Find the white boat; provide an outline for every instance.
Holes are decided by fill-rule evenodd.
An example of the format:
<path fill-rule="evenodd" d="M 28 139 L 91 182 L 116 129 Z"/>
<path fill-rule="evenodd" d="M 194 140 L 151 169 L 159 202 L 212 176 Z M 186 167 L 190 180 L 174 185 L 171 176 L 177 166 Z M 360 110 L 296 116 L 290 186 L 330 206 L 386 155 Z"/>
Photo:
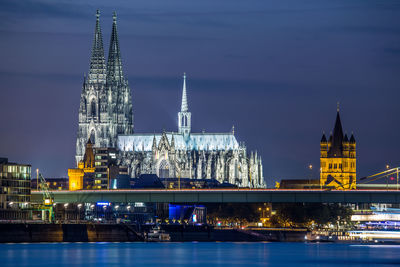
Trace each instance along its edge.
<path fill-rule="evenodd" d="M 170 235 L 163 230 L 160 230 L 162 229 L 158 226 L 152 229 L 151 229 L 147 235 L 147 236 L 146 240 L 152 242 L 167 242 L 171 240 Z"/>

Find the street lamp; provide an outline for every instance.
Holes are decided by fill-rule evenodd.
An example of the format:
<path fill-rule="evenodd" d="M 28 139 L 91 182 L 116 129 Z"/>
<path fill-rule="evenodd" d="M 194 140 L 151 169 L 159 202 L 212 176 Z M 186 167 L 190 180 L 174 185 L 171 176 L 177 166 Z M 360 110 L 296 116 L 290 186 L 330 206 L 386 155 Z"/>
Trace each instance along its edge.
<path fill-rule="evenodd" d="M 389 176 L 391 175 L 387 175 L 387 188 L 386 188 L 388 191 L 388 186 Z M 386 168 L 386 170 L 389 170 L 389 166 L 390 167 L 387 163 Z"/>
<path fill-rule="evenodd" d="M 37 192 L 39 188 L 39 170 L 37 167 L 36 171 L 37 177 Z"/>
<path fill-rule="evenodd" d="M 309 190 L 311 186 L 312 171 L 312 167 L 313 168 L 312 164 L 308 164 L 310 165 L 308 167 L 310 171 L 309 182 Z"/>

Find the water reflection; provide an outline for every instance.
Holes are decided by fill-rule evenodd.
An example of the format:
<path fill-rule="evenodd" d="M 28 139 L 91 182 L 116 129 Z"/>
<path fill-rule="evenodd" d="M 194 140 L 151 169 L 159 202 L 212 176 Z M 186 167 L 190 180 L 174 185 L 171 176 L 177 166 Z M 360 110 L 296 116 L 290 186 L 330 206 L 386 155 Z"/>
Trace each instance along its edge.
<path fill-rule="evenodd" d="M 395 265 L 400 264 L 399 246 L 369 245 L 332 244 L 277 243 L 60 243 L 56 244 L 48 243 L 40 243 L 38 244 L 0 244 L 0 260 L 1 266 L 51 266 L 55 265 L 59 267 L 68 266 L 86 266 L 90 265 L 105 266 L 133 265 L 138 266 L 172 265 L 181 266 L 226 266 L 230 265 L 237 266 L 251 265 L 256 266 L 274 265 L 319 266 L 333 266 L 342 265 L 363 266 L 372 264 Z"/>

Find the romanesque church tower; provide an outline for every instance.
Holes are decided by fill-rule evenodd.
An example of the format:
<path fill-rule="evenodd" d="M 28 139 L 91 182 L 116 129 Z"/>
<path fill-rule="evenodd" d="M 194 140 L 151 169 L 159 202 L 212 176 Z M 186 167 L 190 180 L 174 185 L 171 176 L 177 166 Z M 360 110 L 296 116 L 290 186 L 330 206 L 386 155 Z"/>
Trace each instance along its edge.
<path fill-rule="evenodd" d="M 80 102 L 79 113 L 79 123 L 76 146 L 76 161 L 77 165 L 83 158 L 86 144 L 90 138 L 92 144 L 96 147 L 116 147 L 117 137 L 118 134 L 133 134 L 133 121 L 131 92 L 127 80 L 123 77 L 121 56 L 119 46 L 117 31 L 116 13 L 113 14 L 113 19 L 112 30 L 108 60 L 106 66 L 102 36 L 99 18 L 101 13 L 97 10 L 96 19 L 96 23 L 89 72 L 88 76 L 84 78 Z"/>
<path fill-rule="evenodd" d="M 338 108 L 333 132 L 327 141 L 325 134 L 323 134 L 320 143 L 320 185 L 323 187 L 332 187 L 338 189 L 356 189 L 356 142 L 352 133 L 349 140 L 347 134 L 343 134 L 342 126 L 339 112 L 339 108 Z"/>

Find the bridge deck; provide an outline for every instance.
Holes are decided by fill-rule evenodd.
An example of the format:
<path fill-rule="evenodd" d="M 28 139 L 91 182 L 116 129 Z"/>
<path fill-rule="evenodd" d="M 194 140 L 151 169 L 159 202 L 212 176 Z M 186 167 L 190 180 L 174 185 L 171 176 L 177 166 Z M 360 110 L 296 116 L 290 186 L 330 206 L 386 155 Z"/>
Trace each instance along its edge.
<path fill-rule="evenodd" d="M 354 190 L 344 191 L 304 190 L 288 190 L 266 189 L 237 189 L 215 190 L 211 189 L 195 190 L 185 189 L 183 190 L 92 190 L 70 191 L 53 191 L 56 203 L 93 203 L 103 201 L 115 203 L 140 202 L 167 203 L 258 203 L 266 202 L 271 203 L 292 203 L 296 202 L 301 203 L 305 202 L 312 203 L 380 203 L 400 203 L 400 191 L 394 190 Z M 31 202 L 42 202 L 42 194 L 36 191 L 32 191 Z"/>

